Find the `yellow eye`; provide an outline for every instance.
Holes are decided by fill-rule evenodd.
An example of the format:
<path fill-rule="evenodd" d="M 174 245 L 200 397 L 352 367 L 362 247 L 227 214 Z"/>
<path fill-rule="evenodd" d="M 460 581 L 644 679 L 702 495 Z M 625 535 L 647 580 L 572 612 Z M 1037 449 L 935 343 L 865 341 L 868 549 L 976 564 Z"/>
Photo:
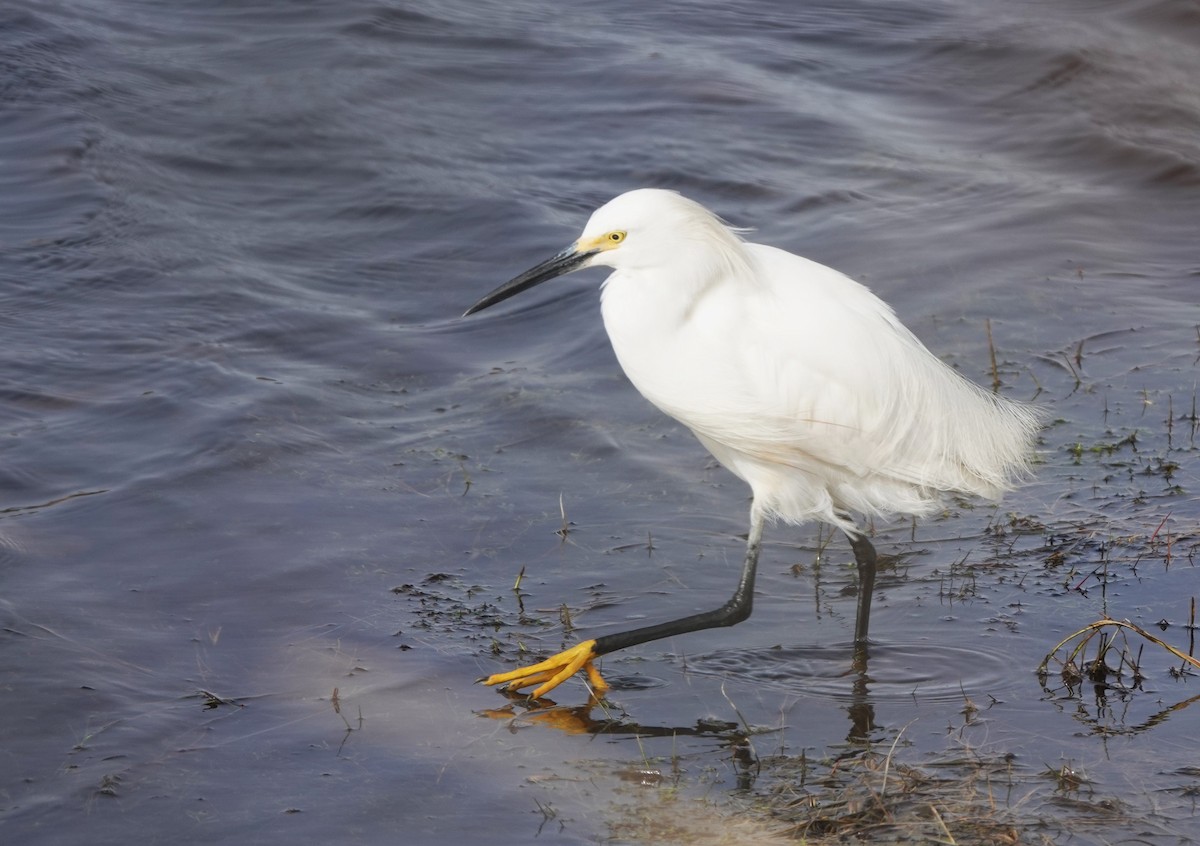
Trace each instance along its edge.
<path fill-rule="evenodd" d="M 606 236 L 611 245 L 618 244 L 624 240 L 627 232 L 618 230 L 611 232 Z"/>

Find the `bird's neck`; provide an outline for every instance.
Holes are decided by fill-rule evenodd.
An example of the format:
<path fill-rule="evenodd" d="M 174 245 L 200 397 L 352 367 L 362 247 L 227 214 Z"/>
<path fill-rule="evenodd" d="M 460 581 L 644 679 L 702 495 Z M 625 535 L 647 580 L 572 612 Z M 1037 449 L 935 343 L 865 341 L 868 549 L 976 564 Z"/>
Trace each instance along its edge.
<path fill-rule="evenodd" d="M 606 324 L 615 320 L 618 324 L 640 327 L 657 325 L 661 329 L 674 326 L 686 320 L 689 314 L 716 282 L 710 274 L 672 272 L 670 279 L 654 272 L 624 269 L 612 274 L 604 284 L 601 295 L 602 309 Z"/>
<path fill-rule="evenodd" d="M 688 243 L 673 255 L 669 266 L 627 267 L 617 270 L 606 281 L 602 289 L 602 306 L 606 324 L 641 328 L 657 326 L 660 332 L 681 325 L 716 292 L 741 287 L 755 287 L 757 282 L 752 266 L 752 259 L 741 242 L 729 235 L 730 242 L 717 247 Z"/>

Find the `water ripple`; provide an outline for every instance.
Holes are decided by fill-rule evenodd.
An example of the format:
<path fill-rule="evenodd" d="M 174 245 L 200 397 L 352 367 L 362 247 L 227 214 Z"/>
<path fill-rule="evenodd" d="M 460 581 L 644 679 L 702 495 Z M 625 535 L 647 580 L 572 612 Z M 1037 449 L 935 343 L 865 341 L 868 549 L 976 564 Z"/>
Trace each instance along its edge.
<path fill-rule="evenodd" d="M 843 701 L 867 695 L 874 701 L 893 701 L 916 698 L 925 701 L 950 701 L 967 694 L 994 689 L 1011 671 L 1011 664 L 1005 657 L 989 651 L 961 646 L 924 641 L 870 646 L 868 669 L 863 674 L 851 667 L 851 644 L 727 650 L 687 658 L 687 670 L 703 674 L 728 676 L 812 697 Z"/>

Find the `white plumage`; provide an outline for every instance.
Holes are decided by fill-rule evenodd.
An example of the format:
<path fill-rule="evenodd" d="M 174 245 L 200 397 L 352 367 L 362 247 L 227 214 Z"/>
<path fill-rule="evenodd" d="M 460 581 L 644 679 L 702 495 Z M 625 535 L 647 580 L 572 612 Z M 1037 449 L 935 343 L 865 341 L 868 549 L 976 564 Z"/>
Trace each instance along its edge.
<path fill-rule="evenodd" d="M 749 617 L 763 522 L 772 516 L 794 524 L 816 519 L 838 526 L 849 536 L 861 578 L 854 640 L 866 643 L 877 556 L 853 516 L 925 515 L 937 508 L 948 490 L 995 498 L 1025 472 L 1039 420 L 1035 410 L 980 389 L 934 356 L 871 291 L 835 270 L 775 248 L 747 242 L 706 208 L 671 191 L 644 188 L 620 195 L 596 211 L 573 246 L 491 292 L 466 313 L 473 313 L 557 276 L 588 266 L 612 267 L 601 296 L 603 321 L 621 366 L 635 387 L 660 410 L 688 426 L 719 462 L 750 485 L 754 497 L 743 574 L 733 597 L 720 609 L 585 642 L 543 662 L 485 680 L 517 688 L 536 685 L 539 697 L 582 668 L 598 692 L 606 687 L 591 660 L 610 651 L 681 633 L 736 623 Z"/>
<path fill-rule="evenodd" d="M 614 268 L 601 293 L 604 324 L 622 367 L 639 392 L 664 412 L 688 426 L 721 463 L 751 486 L 756 507 L 794 524 L 818 518 L 853 532 L 848 513 L 927 515 L 939 505 L 941 491 L 956 490 L 994 499 L 1025 469 L 1038 418 L 1029 409 L 982 390 L 935 357 L 898 321 L 890 307 L 861 285 L 835 270 L 772 247 L 745 242 L 704 207 L 672 192 L 644 188 L 621 195 L 594 213 L 579 240 L 584 243 L 615 230 L 628 232 L 620 247 L 596 253 L 590 263 Z"/>

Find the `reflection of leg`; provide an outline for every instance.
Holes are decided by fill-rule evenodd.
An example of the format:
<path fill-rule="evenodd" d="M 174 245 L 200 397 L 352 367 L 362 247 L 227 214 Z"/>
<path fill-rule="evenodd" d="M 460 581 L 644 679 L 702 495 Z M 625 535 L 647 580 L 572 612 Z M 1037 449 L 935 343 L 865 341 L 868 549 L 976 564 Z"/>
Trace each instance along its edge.
<path fill-rule="evenodd" d="M 851 722 L 851 726 L 847 739 L 852 742 L 868 741 L 875 726 L 873 705 L 870 698 L 869 687 L 871 680 L 868 673 L 869 645 L 865 642 L 856 642 L 851 666 L 855 675 L 850 703 L 847 709 Z"/>
<path fill-rule="evenodd" d="M 854 639 L 857 644 L 865 643 L 868 638 L 870 613 L 875 580 L 877 559 L 875 549 L 866 536 L 847 533 L 856 559 L 859 578 L 859 594 Z"/>
<path fill-rule="evenodd" d="M 540 663 L 506 673 L 493 675 L 481 681 L 488 685 L 507 684 L 508 690 L 539 685 L 531 694 L 535 699 L 543 696 L 579 670 L 586 670 L 595 693 L 602 693 L 608 687 L 592 663 L 593 659 L 607 653 L 679 634 L 717 627 L 731 626 L 748 618 L 752 610 L 753 592 L 764 519 L 756 510 L 751 508 L 751 524 L 742 574 L 732 598 L 719 609 L 655 625 L 609 635 L 579 644 Z"/>

